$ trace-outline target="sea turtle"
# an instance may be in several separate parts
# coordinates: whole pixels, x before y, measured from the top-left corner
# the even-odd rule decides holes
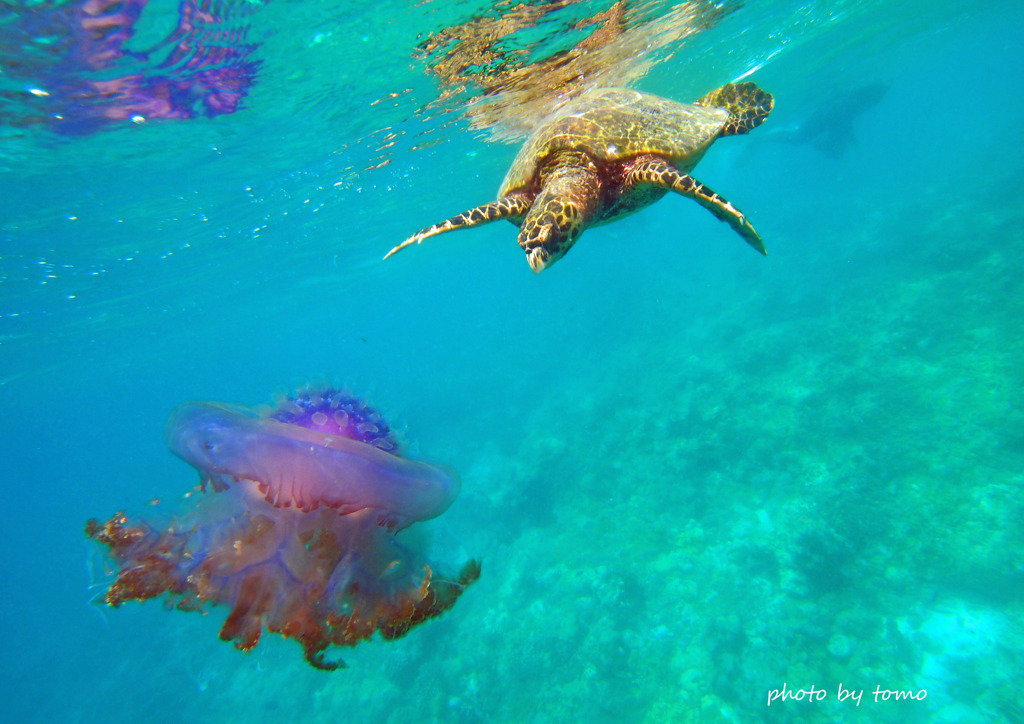
[[[718,137],[745,133],[762,123],[773,108],[773,97],[752,82],[725,85],[689,105],[629,89],[609,88],[592,91],[571,101],[540,124],[520,150],[504,180],[497,199],[422,230],[392,249],[385,257],[429,237],[455,229],[478,225],[505,218],[521,227],[518,240],[532,269],[538,273],[562,257],[575,243],[585,228],[617,219],[649,205],[671,190],[692,199],[728,224],[759,252],[767,254],[759,236],[738,208],[687,174]]]

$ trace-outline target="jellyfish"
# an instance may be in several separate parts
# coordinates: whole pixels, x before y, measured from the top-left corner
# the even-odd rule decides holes
[[[446,612],[480,575],[480,562],[470,559],[455,577],[436,575],[419,549],[396,535],[410,525],[440,516],[454,501],[461,483],[451,468],[404,457],[396,437],[377,411],[354,396],[332,388],[308,388],[287,396],[272,410],[206,402],[185,403],[172,414],[165,433],[170,450],[199,471],[201,485],[187,497],[189,508],[164,528],[118,513],[105,522],[88,520],[86,535],[108,547],[117,575],[104,597],[110,607],[160,597],[184,611],[204,611],[220,606],[230,609],[219,636],[245,652],[254,648],[265,630],[300,642],[307,661],[317,669],[332,670],[345,666],[341,659],[327,660],[326,653],[331,646],[351,646],[378,633],[387,640],[400,638],[415,626]]]

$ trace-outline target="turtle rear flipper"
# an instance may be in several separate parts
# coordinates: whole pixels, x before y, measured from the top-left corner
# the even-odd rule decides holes
[[[767,252],[759,235],[747,220],[744,214],[731,203],[689,175],[682,173],[666,162],[659,160],[641,162],[631,170],[626,181],[630,184],[648,183],[663,187],[692,199],[709,211],[719,220],[729,224],[746,242],[763,255],[767,256]]]
[[[532,202],[530,198],[523,194],[513,194],[454,216],[441,223],[433,225],[416,233],[395,247],[385,255],[384,259],[413,244],[419,244],[426,238],[453,230],[486,224],[499,219],[512,219],[525,216],[531,206]]]
[[[753,82],[737,84],[727,84],[709,93],[694,103],[696,105],[727,110],[730,116],[718,134],[722,136],[745,134],[762,123],[769,115],[773,107],[773,96],[761,89]]]

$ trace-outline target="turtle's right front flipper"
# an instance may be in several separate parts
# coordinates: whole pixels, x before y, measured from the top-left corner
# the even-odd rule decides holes
[[[485,205],[480,206],[452,217],[445,221],[431,226],[418,232],[395,247],[385,255],[384,260],[408,246],[421,243],[426,238],[453,230],[486,224],[499,219],[513,219],[524,217],[531,207],[532,200],[524,194],[512,194]]]

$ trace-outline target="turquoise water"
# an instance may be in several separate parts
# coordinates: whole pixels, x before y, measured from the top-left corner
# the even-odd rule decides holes
[[[48,6],[30,2],[0,10],[0,454],[4,494],[2,718],[11,721],[748,721],[1021,722],[1024,556],[1024,347],[1021,340],[1024,250],[1021,10],[1016,3],[771,2],[735,6],[712,28],[655,53],[634,87],[686,101],[745,74],[775,95],[774,114],[749,136],[719,140],[693,174],[744,210],[766,242],[764,259],[694,203],[671,197],[624,221],[590,230],[567,257],[535,277],[505,222],[436,238],[382,262],[384,252],[416,230],[492,198],[516,150],[462,116],[477,87],[444,98],[419,44],[441,28],[490,11],[489,3],[253,3],[220,8],[256,70],[237,112],[186,119],[117,120],[69,134],[41,110],[49,39],[14,31]],[[484,574],[450,612],[394,642],[372,641],[342,653],[350,669],[330,675],[308,668],[296,643],[269,635],[248,655],[216,638],[226,612],[168,612],[158,601],[111,610],[97,602],[109,581],[101,551],[82,534],[86,518],[145,513],[154,498],[173,504],[195,484],[194,472],[166,451],[162,428],[175,405],[192,398],[258,405],[295,386],[328,379],[378,405],[419,455],[457,468],[463,490],[449,512],[414,533],[443,564],[480,557]],[[178,3],[153,0],[141,14],[131,48],[159,45],[177,23]],[[826,690],[823,701],[767,700],[785,684],[788,691]],[[921,701],[873,701],[875,688],[928,693]],[[541,58],[576,41],[549,35],[530,52]],[[569,8],[578,19],[609,8],[602,3]],[[838,699],[839,686],[864,692],[860,703]],[[821,117],[843,134],[810,133]],[[882,88],[869,102],[857,91]]]

